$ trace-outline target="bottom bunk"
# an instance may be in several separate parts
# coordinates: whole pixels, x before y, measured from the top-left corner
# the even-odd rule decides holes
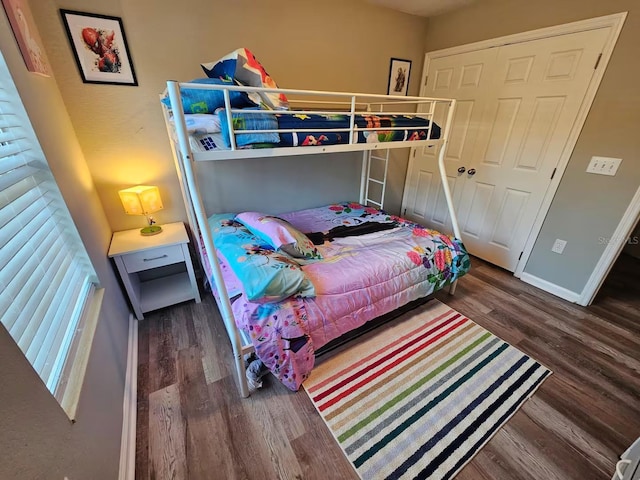
[[[356,203],[344,203],[280,214],[276,217],[256,212],[214,214],[208,219],[235,322],[234,328],[241,330],[257,356],[274,375],[291,390],[297,390],[309,375],[318,351],[367,323],[395,311],[453,283],[469,270],[469,257],[461,241],[380,210]],[[207,276],[216,292],[206,254],[202,256]]]

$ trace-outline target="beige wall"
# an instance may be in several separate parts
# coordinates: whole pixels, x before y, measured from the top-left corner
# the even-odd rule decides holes
[[[640,44],[640,3],[636,0],[503,0],[483,0],[462,10],[429,19],[425,46],[428,51],[623,11],[630,12],[587,119],[526,267],[526,272],[577,293],[581,292],[606,246],[601,238],[610,238],[640,183],[640,136],[637,131],[640,124],[640,90],[637,79],[640,75],[638,48]],[[590,159],[593,155],[622,158],[623,162],[616,177],[587,174],[585,170]],[[565,239],[568,243],[563,256],[549,251],[556,238]]]
[[[166,209],[156,215],[162,223],[186,218],[158,97],[169,79],[185,81],[204,76],[199,63],[215,60],[239,47],[250,48],[281,87],[386,93],[390,57],[404,58],[413,60],[409,94],[417,94],[423,58],[424,19],[355,1],[330,0],[323,2],[303,0],[232,1],[214,0],[123,0],[108,4],[98,0],[56,0],[59,7],[122,17],[139,83],[139,87],[82,84],[58,15],[37,15],[41,32],[48,40],[47,50],[75,129],[112,229],[116,230],[138,227],[142,219],[124,215],[117,196],[118,189],[140,183],[159,184]],[[393,159],[388,198],[391,210],[399,210],[408,155],[407,149]],[[257,209],[260,205],[258,192],[248,192]],[[286,197],[290,189],[281,189],[288,204],[295,206],[294,199]],[[352,197],[357,198],[358,180]],[[333,175],[341,176],[338,168]]]
[[[106,254],[112,234],[58,88],[55,78],[46,78],[27,72],[4,12],[0,9],[0,49],[7,63],[46,156],[105,291],[105,295],[79,403],[76,423],[72,424],[4,328],[0,328],[0,446],[3,456],[0,466],[0,479],[62,479],[66,475],[71,479],[113,479],[117,477],[122,419],[122,408],[126,362],[128,325],[128,309]],[[39,15],[57,16],[56,7],[50,2],[38,0]]]

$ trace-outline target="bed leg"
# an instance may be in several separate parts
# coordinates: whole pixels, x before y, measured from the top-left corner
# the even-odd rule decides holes
[[[448,292],[450,295],[454,295],[457,285],[457,280],[456,280],[450,284]]]
[[[244,362],[243,356],[240,352],[239,354],[235,355],[235,362],[237,378],[238,378],[240,394],[243,399],[249,397],[249,389],[247,381]]]

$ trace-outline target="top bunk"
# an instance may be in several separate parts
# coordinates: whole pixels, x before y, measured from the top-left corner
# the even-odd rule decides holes
[[[168,81],[166,90],[160,97],[170,138],[183,154],[195,161],[225,160],[341,152],[365,151],[437,145],[446,142],[449,124],[455,104],[453,99],[275,88],[238,85],[233,82],[215,78],[203,78],[188,82]]]

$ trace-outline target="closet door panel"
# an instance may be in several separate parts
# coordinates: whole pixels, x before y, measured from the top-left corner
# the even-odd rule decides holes
[[[426,209],[428,199],[431,193],[431,186],[434,184],[433,179],[433,172],[419,171],[417,174],[417,180],[415,200],[413,204],[413,210],[418,217],[425,218],[427,214]]]
[[[476,182],[470,191],[472,198],[469,208],[464,217],[461,218],[463,238],[470,236],[479,238],[482,232],[483,226],[485,222],[485,217],[488,211],[488,207],[493,195],[495,186]]]
[[[446,229],[450,227],[450,218],[444,190],[441,181],[438,181],[439,184],[434,207],[429,218],[431,224],[440,225],[439,229],[442,230]],[[448,176],[447,178],[449,187],[452,192],[455,191],[455,186],[458,178]]]
[[[501,167],[504,162],[507,150],[507,146],[511,139],[515,122],[520,109],[521,99],[514,98],[498,99],[494,117],[492,121],[492,126],[484,153],[480,158],[480,162],[485,165],[491,165]]]
[[[465,178],[457,170],[470,162],[484,108],[484,102],[489,85],[485,76],[493,67],[497,52],[492,49],[430,60],[427,75],[427,81],[420,94],[424,96],[457,99],[445,162],[447,176],[455,205],[459,205]],[[410,160],[403,204],[403,215],[412,220],[422,224],[449,233],[453,232],[437,165],[438,149],[425,147],[414,151]],[[441,109],[435,113],[434,119],[439,125],[444,125],[447,112]]]

